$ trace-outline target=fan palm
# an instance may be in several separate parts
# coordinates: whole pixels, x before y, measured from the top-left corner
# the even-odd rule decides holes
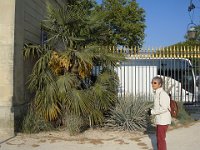
[[[56,120],[64,114],[70,114],[90,119],[89,121],[93,123],[101,123],[103,120],[103,112],[109,109],[112,104],[116,99],[116,87],[118,83],[117,77],[113,70],[113,66],[115,66],[117,61],[123,58],[122,56],[113,54],[108,48],[103,47],[98,43],[99,39],[93,33],[94,29],[100,28],[101,24],[92,26],[91,22],[96,18],[100,18],[93,15],[91,10],[86,10],[83,5],[79,4],[71,5],[67,4],[65,5],[54,7],[52,5],[48,5],[48,16],[42,23],[43,28],[48,32],[48,39],[47,44],[41,45],[26,45],[24,48],[24,54],[25,58],[34,57],[34,56],[38,57],[28,81],[28,87],[36,94],[33,101],[34,111],[47,120]],[[92,81],[90,77],[91,75],[92,69],[95,65],[97,61],[99,63],[104,67],[95,81]]]

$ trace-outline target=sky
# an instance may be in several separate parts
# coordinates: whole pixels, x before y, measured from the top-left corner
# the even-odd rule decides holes
[[[191,21],[190,17],[192,20],[196,25],[200,25],[200,0],[192,0],[192,2],[196,7],[190,14],[188,11],[188,7],[190,4],[190,0],[136,0],[136,1],[139,5],[139,7],[143,8],[145,11],[146,18],[145,24],[146,24],[144,44],[143,47],[155,47],[153,48],[167,46],[178,43],[178,42],[182,42],[186,39],[184,37],[187,32],[187,30],[193,25],[190,25]],[[102,0],[97,0],[98,3],[101,3]]]

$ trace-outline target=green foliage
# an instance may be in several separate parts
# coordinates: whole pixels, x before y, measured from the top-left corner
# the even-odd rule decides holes
[[[104,47],[96,46],[90,38],[90,34],[89,17],[88,9],[80,3],[72,5],[66,4],[66,5],[55,7],[49,4],[48,7],[48,15],[46,19],[42,24],[44,29],[48,32],[48,38],[47,45],[26,45],[24,48],[24,54],[25,58],[34,57],[37,53],[38,59],[33,68],[32,74],[30,76],[28,82],[28,88],[36,94],[33,101],[34,111],[40,112],[41,116],[46,120],[52,121],[58,119],[61,115],[63,110],[76,115],[90,116],[92,123],[100,123],[103,119],[103,111],[107,110],[111,104],[115,99],[114,91],[108,90],[109,84],[107,84],[108,79],[112,78],[113,74],[109,74],[104,78],[106,81],[99,84],[97,83],[89,84],[85,82],[86,78],[90,75],[94,61],[97,60],[106,68],[115,65],[117,61],[123,57],[114,55],[108,48]],[[103,101],[103,95],[108,96]],[[88,95],[93,95],[94,97],[88,98]],[[104,73],[102,70],[102,77]],[[93,80],[88,83],[94,82]],[[94,90],[98,89],[98,91]],[[51,45],[53,46],[46,46]]]
[[[122,0],[104,0],[103,2],[102,9],[102,13],[104,16],[104,21],[109,29],[108,35],[109,34],[110,34],[109,38],[107,42],[113,45],[122,45],[131,47],[134,46],[141,46],[145,35],[144,36],[145,23],[144,25],[145,17],[144,10],[138,6],[137,2],[136,1]]]
[[[73,115],[68,115],[66,119],[66,125],[68,130],[70,134],[71,135],[75,135],[79,133],[80,133],[82,125],[83,125],[83,121],[81,117]]]
[[[42,22],[42,27],[47,33],[48,39],[44,45],[25,45],[23,52],[26,59],[37,58],[31,74],[27,83],[30,90],[35,94],[32,103],[31,113],[27,115],[24,125],[24,129],[31,128],[32,124],[35,123],[37,130],[33,128],[35,133],[35,131],[44,130],[40,128],[42,121],[49,123],[63,118],[65,113],[86,118],[87,124],[102,124],[104,119],[104,112],[108,111],[112,105],[116,102],[117,94],[118,79],[113,70],[119,60],[124,59],[124,56],[115,54],[107,47],[111,45],[116,46],[119,44],[125,44],[129,45],[134,44],[139,45],[143,38],[144,22],[143,10],[139,8],[135,2],[132,2],[124,4],[115,1],[116,4],[120,6],[121,12],[117,14],[122,16],[119,23],[114,15],[115,6],[112,10],[107,9],[107,3],[104,11],[102,6],[96,6],[94,1],[87,0],[77,1],[68,1],[64,2],[57,0],[53,5],[49,3],[47,9],[47,17]],[[90,77],[92,69],[96,64],[100,64],[103,68],[95,80],[91,80]],[[31,118],[38,118],[39,115],[40,121],[36,120],[31,120]],[[127,21],[127,24],[120,25],[123,21]],[[108,22],[112,22],[112,30],[109,25]],[[117,24],[116,28],[113,27]],[[127,41],[124,43],[121,41]]]
[[[23,53],[24,58],[27,59],[31,57],[29,56],[36,57],[40,57],[43,52],[44,49],[40,46],[37,46],[29,44],[25,44],[24,46]]]
[[[183,124],[193,121],[192,117],[191,117],[185,109],[183,103],[179,102],[178,101],[178,106],[179,110],[177,118],[181,124]]]
[[[147,128],[148,122],[148,118],[145,110],[148,110],[151,106],[152,108],[152,103],[145,101],[143,96],[140,96],[134,97],[130,95],[124,99],[119,100],[119,101],[116,105],[116,106],[111,112],[111,117],[110,122],[117,126],[119,128],[125,130],[130,130],[128,131],[135,130],[144,130]]]
[[[191,40],[187,40],[189,41],[180,42],[176,44],[169,46],[172,47],[174,46],[180,49],[180,47],[186,46],[185,47],[195,48],[195,46],[200,46],[200,42],[199,41]]]
[[[22,132],[27,133],[37,133],[41,131],[48,131],[53,129],[53,127],[51,123],[47,121],[42,117],[40,115],[36,115],[31,109],[25,117],[22,124]]]

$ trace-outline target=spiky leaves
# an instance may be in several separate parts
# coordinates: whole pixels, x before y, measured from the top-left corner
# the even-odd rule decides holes
[[[145,130],[147,126],[147,117],[145,111],[146,110],[148,110],[151,106],[152,108],[152,103],[150,103],[144,100],[145,99],[141,96],[137,96],[135,97],[131,95],[129,96],[127,96],[126,99],[119,100],[119,103],[116,104],[116,108],[113,109],[112,112],[111,122],[118,126],[120,129],[132,131],[130,130]]]
[[[79,46],[86,46],[83,44],[86,40],[89,33],[89,29],[87,21],[88,21],[87,16],[88,18],[88,12],[84,7],[84,6],[80,4],[76,4],[72,5],[67,4],[60,7],[53,7],[53,6],[49,4],[48,7],[48,15],[47,19],[42,22],[43,27],[48,33],[49,37],[48,42],[49,42],[53,44],[62,48],[69,49],[67,48],[78,49],[81,47]]]

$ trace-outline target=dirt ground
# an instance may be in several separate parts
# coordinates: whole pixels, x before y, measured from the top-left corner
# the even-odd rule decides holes
[[[62,150],[67,150],[65,149],[74,150],[94,150],[92,149],[99,150],[156,150],[156,140],[154,132],[149,133],[145,134],[138,132],[116,131],[112,131],[104,129],[90,129],[78,135],[74,136],[70,136],[68,132],[63,130],[63,131],[44,132],[37,134],[30,134],[32,135],[24,134],[20,134],[8,140],[2,142],[0,146],[0,150],[57,150],[55,149]],[[186,126],[170,127],[167,133],[167,144],[169,150],[199,150],[200,144],[199,140],[200,138],[200,123],[199,121],[192,124]]]

